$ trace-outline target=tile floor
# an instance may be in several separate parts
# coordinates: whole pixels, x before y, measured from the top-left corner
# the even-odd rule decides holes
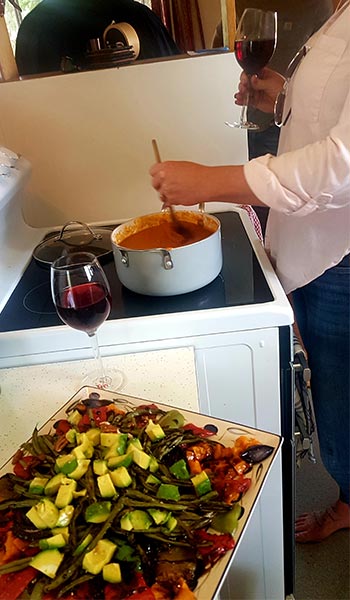
[[[350,530],[344,530],[336,533],[321,543],[307,544],[296,544],[296,575],[295,600],[350,600]],[[337,487],[324,468],[319,457],[318,450],[316,447],[317,463],[313,464],[305,459],[296,474],[296,509],[298,514],[312,510],[321,510],[337,500]]]

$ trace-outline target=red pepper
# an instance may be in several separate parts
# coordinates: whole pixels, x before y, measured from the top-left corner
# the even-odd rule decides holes
[[[40,462],[40,458],[32,456],[23,456],[14,465],[13,470],[14,474],[26,480],[31,479],[32,477],[32,468]]]
[[[56,433],[58,436],[63,435],[70,429],[71,429],[71,425],[68,420],[62,419],[55,423],[55,429]]]
[[[1,600],[15,600],[21,597],[24,591],[28,585],[36,576],[38,571],[31,567],[27,567],[20,571],[3,575],[0,576],[0,580]]]
[[[212,534],[208,533],[204,530],[200,530],[196,532],[196,536],[199,541],[197,548],[203,559],[206,565],[214,565],[226,552],[234,547],[235,542],[230,534]],[[204,545],[200,545],[202,541]]]
[[[149,588],[141,592],[132,593],[131,595],[127,597],[127,599],[134,600],[156,600],[156,597],[153,592],[151,588]]]
[[[201,437],[209,437],[215,435],[216,433],[215,431],[211,431],[201,427],[199,427],[191,423],[184,425],[183,428],[185,430],[192,431],[194,435],[197,435]]]

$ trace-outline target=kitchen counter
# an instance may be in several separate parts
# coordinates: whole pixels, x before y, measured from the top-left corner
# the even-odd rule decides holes
[[[76,362],[54,363],[45,365],[20,367],[0,370],[0,383],[1,387],[0,398],[1,406],[0,439],[0,465],[4,463],[17,449],[21,443],[30,437],[35,426],[40,427],[82,387],[82,380],[94,366],[93,359]],[[140,397],[151,401],[163,403],[188,410],[199,411],[194,358],[194,350],[188,347],[174,350],[159,351],[104,358],[104,364],[107,374],[109,368],[118,368],[124,373],[126,381],[120,393]]]

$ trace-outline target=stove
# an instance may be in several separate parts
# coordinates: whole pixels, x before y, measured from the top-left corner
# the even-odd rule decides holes
[[[117,276],[112,252],[103,259],[102,264],[110,284],[112,297],[112,309],[108,320],[154,315],[266,303],[274,300],[273,296],[238,213],[234,212],[222,212],[215,215],[221,221],[222,231],[223,267],[217,278],[205,287],[190,293],[175,296],[159,297],[139,295],[122,286]],[[0,315],[0,332],[15,331],[63,325],[57,314],[51,299],[49,269],[32,258],[18,284]],[[107,227],[112,231],[115,225]]]

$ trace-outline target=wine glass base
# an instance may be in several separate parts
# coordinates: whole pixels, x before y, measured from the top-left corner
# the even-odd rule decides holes
[[[248,121],[244,122],[234,122],[234,124],[233,124],[235,128],[238,128],[250,130],[260,130],[260,126],[252,122]]]
[[[126,378],[122,371],[115,369],[108,368],[108,375],[102,376],[99,370],[96,370],[88,373],[84,378],[82,382],[83,386],[95,387],[103,390],[119,391],[125,386],[126,382]]]

